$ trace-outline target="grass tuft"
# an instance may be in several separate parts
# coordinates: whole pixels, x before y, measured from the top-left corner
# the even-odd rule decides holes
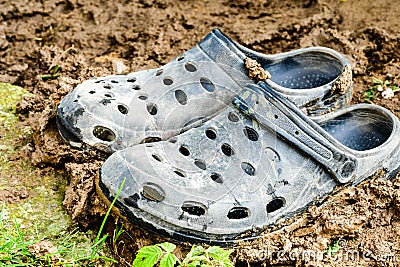
[[[95,240],[93,244],[89,247],[81,247],[76,241],[76,237],[80,234],[78,228],[65,236],[55,247],[52,242],[38,236],[32,239],[26,238],[18,222],[17,218],[9,219],[7,210],[3,204],[0,214],[0,266],[90,266],[103,266],[107,263],[118,263],[115,259],[103,255],[101,251],[108,237],[108,233],[103,235],[104,226],[114,204],[122,190],[125,180],[124,180],[119,189],[103,220]]]

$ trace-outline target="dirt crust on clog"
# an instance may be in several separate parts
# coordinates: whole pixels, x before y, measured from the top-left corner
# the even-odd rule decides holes
[[[349,66],[346,66],[343,71],[342,75],[333,83],[331,90],[331,94],[337,93],[340,95],[342,95],[346,94],[346,93],[350,87],[352,82],[352,78],[351,69]]]
[[[400,85],[400,3],[395,1],[339,0],[263,1],[212,1],[203,6],[194,1],[152,0],[125,1],[69,0],[23,1],[16,0],[0,4],[1,23],[0,28],[0,81],[18,85],[33,93],[34,97],[24,98],[18,108],[21,118],[32,127],[34,147],[23,156],[29,158],[36,166],[63,170],[69,179],[63,204],[72,217],[84,227],[96,228],[107,207],[95,191],[94,179],[106,155],[97,151],[71,149],[58,134],[55,118],[57,103],[75,86],[88,78],[115,73],[123,73],[161,66],[192,47],[215,27],[245,46],[267,54],[277,53],[310,46],[326,46],[343,53],[352,64],[354,88],[353,103],[367,102],[364,94],[373,85],[372,78],[390,81],[391,85]],[[381,180],[378,174],[375,178],[352,188],[342,190],[325,201],[323,205],[311,207],[302,215],[291,220],[292,224],[275,232],[266,231],[257,241],[235,243],[234,260],[238,266],[398,266],[400,259],[400,179],[397,175],[392,181]],[[123,264],[131,263],[135,252],[143,245],[160,242],[160,238],[133,225],[128,225],[130,235],[124,234],[121,242],[111,248]],[[387,100],[378,93],[372,102],[385,107],[400,117],[399,93]],[[342,94],[350,80],[339,80],[334,89]],[[110,222],[106,228],[112,236],[114,223]],[[189,247],[183,243],[178,250],[185,251]],[[113,219],[119,221],[118,214]]]
[[[271,74],[261,66],[261,64],[256,61],[256,60],[248,58],[246,58],[245,61],[245,65],[246,69],[248,69],[248,77],[256,81],[264,81],[271,78]]]

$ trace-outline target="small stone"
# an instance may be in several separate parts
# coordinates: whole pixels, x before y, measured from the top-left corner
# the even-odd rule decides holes
[[[386,88],[385,91],[384,91],[381,93],[383,98],[388,99],[392,98],[394,95],[394,93],[392,89],[390,88]]]
[[[112,62],[112,66],[114,71],[119,74],[125,74],[129,72],[129,68],[125,65],[123,61],[119,59],[113,59]]]
[[[6,38],[6,36],[0,36],[0,50],[5,50],[9,47],[9,43]]]

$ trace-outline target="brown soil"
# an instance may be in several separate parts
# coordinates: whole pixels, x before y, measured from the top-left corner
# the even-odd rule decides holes
[[[372,83],[372,77],[390,80],[393,84],[400,85],[400,2],[387,0],[378,1],[358,0],[349,0],[342,2],[338,0],[262,1],[202,1],[144,0],[133,1],[119,0],[112,1],[94,0],[49,0],[37,1],[13,0],[0,3],[0,81],[12,83],[24,87],[36,96],[22,100],[19,111],[33,128],[35,150],[24,156],[32,158],[32,162],[39,167],[48,166],[64,170],[70,177],[64,203],[72,218],[86,227],[93,227],[104,213],[104,206],[95,193],[94,186],[94,177],[105,156],[98,152],[74,151],[59,138],[55,122],[55,109],[58,102],[76,85],[90,77],[115,73],[122,62],[129,68],[125,71],[134,71],[161,66],[177,55],[191,48],[213,28],[218,27],[235,40],[253,49],[266,53],[276,53],[309,46],[327,46],[345,54],[353,65],[354,91],[353,103],[364,102],[364,93]],[[249,244],[239,244],[233,257],[239,266],[255,265],[292,266],[308,265],[313,266],[320,264],[331,266],[397,266],[396,260],[400,260],[400,177],[387,182],[378,177],[356,187],[344,190],[328,200],[323,206],[310,208],[300,219],[296,219],[292,225],[277,232],[264,234],[261,239]],[[162,240],[131,225],[131,237],[125,237],[125,241],[114,245],[114,251],[120,258],[122,266],[131,261],[135,251],[141,246]],[[340,240],[340,252],[357,251],[361,259],[354,259],[336,254],[337,258],[325,256],[321,259],[302,257],[304,251],[323,252],[332,242]],[[399,95],[389,100],[378,97],[373,102],[389,109],[400,117]],[[41,82],[40,76],[51,73],[56,65],[60,66],[60,78]],[[14,199],[28,197],[28,193],[18,192]],[[12,192],[0,192],[1,197]]]

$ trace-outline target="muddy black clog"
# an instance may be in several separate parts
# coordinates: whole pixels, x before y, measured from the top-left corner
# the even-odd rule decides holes
[[[160,68],[131,73],[126,75],[114,75],[88,80],[79,85],[60,102],[57,117],[60,134],[74,147],[90,146],[110,153],[137,144],[167,139],[202,123],[222,111],[235,95],[248,83],[255,83],[253,79],[262,81],[274,90],[292,101],[310,116],[323,114],[347,105],[351,99],[352,89],[351,69],[347,60],[339,53],[331,49],[320,47],[305,48],[274,55],[265,55],[246,48],[236,43],[218,30],[214,30],[195,47]]]
[[[398,172],[400,163],[400,131],[398,118],[384,108],[369,104],[358,104],[311,119],[296,106],[265,83],[249,85],[219,114],[198,127],[189,130],[168,140],[149,144],[140,144],[117,152],[110,156],[102,167],[97,184],[99,193],[110,200],[114,198],[122,182],[126,178],[125,184],[116,204],[120,213],[130,221],[154,232],[175,239],[220,244],[224,244],[238,240],[255,238],[267,227],[304,211],[306,207],[323,199],[339,187],[356,184],[370,177],[379,170],[384,170],[389,178]]]

